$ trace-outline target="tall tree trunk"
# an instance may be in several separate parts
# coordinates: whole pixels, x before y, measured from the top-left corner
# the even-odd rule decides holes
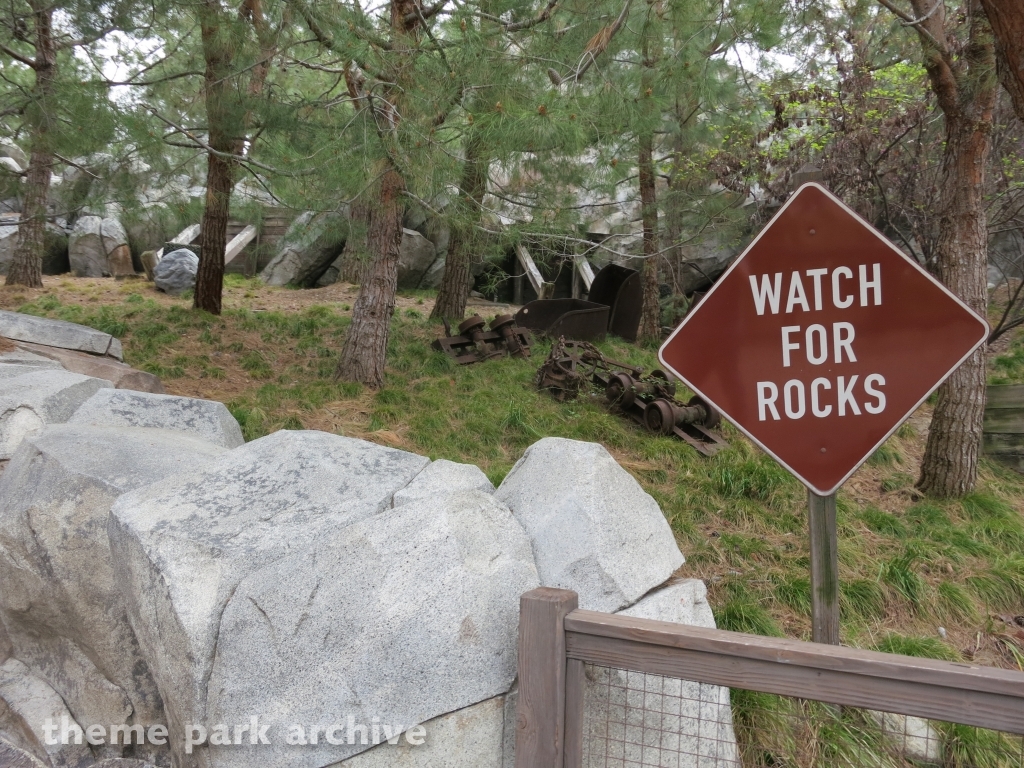
[[[373,258],[364,273],[359,293],[353,308],[353,317],[336,371],[336,377],[363,383],[375,388],[382,387],[390,323],[395,305],[404,205],[405,179],[390,161],[379,183],[378,202],[371,214],[368,235],[368,250]]]
[[[943,197],[939,214],[939,235],[936,248],[935,272],[941,281],[984,318],[987,304],[987,224],[983,198],[986,166],[990,147],[990,131],[998,84],[994,75],[994,47],[990,28],[979,5],[975,3],[967,55],[971,58],[970,69],[960,77],[956,94],[947,91],[951,80],[932,63],[928,70],[946,119],[946,143],[943,161]],[[940,387],[917,486],[927,493],[940,497],[957,497],[971,491],[976,484],[985,394],[985,350],[983,346]]]
[[[36,53],[33,64],[35,79],[33,90],[33,104],[30,108],[31,135],[31,153],[16,246],[6,280],[6,285],[20,285],[36,288],[42,287],[42,262],[45,245],[46,205],[54,159],[49,140],[50,100],[57,72],[56,53],[53,37],[52,22],[53,5],[45,3],[33,3]]]
[[[486,190],[488,159],[478,131],[471,131],[467,141],[459,197],[451,227],[451,236],[445,268],[437,299],[430,318],[462,321],[472,284],[471,267],[475,259],[479,241],[476,228]]]
[[[658,216],[653,158],[653,131],[648,122],[653,114],[653,72],[654,62],[650,55],[648,43],[648,29],[651,23],[649,18],[643,29],[642,54],[641,98],[647,105],[644,110],[644,122],[638,137],[638,166],[643,232],[643,246],[644,258],[641,276],[643,291],[642,309],[637,339],[643,342],[660,341],[660,319],[658,265],[659,252],[658,231]]]
[[[339,273],[339,279],[354,284],[361,284],[370,262],[368,240],[369,227],[374,206],[361,197],[351,204],[349,213],[350,219],[349,235],[344,248],[342,264]]]
[[[1015,111],[1019,119],[1024,121],[1024,4],[1019,0],[980,0],[994,31],[998,73],[1002,83],[1011,96]]]

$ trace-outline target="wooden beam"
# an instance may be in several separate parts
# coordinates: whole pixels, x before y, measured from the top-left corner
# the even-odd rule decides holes
[[[588,292],[590,291],[595,275],[589,262],[585,256],[578,254],[573,257],[576,269],[583,281],[585,287]]]
[[[583,759],[585,688],[585,664],[577,659],[567,659],[566,664],[565,699],[565,727],[564,768],[583,768]]]
[[[201,224],[195,224],[187,227],[174,237],[170,242],[182,244],[191,244],[194,239],[199,236],[201,229]],[[163,257],[164,248],[162,247],[155,253],[156,261],[158,261]]]
[[[227,245],[225,249],[225,257],[224,261],[225,265],[231,262],[257,235],[257,230],[255,226],[251,225],[247,225],[244,229],[239,232]]]
[[[526,275],[539,298],[549,298],[553,291],[554,285],[550,283],[545,283],[541,274],[534,261],[527,250],[522,244],[515,245],[515,251],[518,258],[524,269]]]
[[[840,645],[839,573],[838,569],[836,493],[821,496],[808,489],[808,516],[811,560],[810,579],[812,618],[812,638],[813,642]]]
[[[538,588],[522,595],[520,603],[518,663],[519,691],[517,702],[515,744],[515,768],[563,768],[565,729],[566,677],[565,617],[578,606],[578,598],[575,592],[551,588]]]
[[[772,638],[580,610],[573,611],[565,619],[567,657],[586,663],[732,687],[964,724],[1024,735],[1024,673],[973,665],[918,658],[777,638]]]

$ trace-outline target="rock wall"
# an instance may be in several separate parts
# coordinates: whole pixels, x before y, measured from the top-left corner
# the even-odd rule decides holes
[[[496,491],[480,469],[321,432],[284,430],[244,445],[236,423],[221,403],[111,389],[104,381],[79,397],[62,396],[63,411],[24,434],[6,433],[12,458],[0,481],[0,749],[28,765],[205,768],[377,768],[511,768],[514,758],[518,606],[521,593],[540,585],[576,589],[582,607],[713,627],[700,581],[670,582],[683,557],[657,504],[599,445],[548,437],[531,446]],[[692,710],[715,723],[714,733],[693,741],[694,766],[736,764],[727,690],[703,685]],[[0,402],[20,398],[28,376],[39,392],[84,385],[51,359],[22,355],[0,363]],[[84,730],[93,724],[169,732],[166,745],[49,743],[42,728],[47,718]],[[599,713],[620,703],[607,699],[608,681],[594,678],[587,690],[589,705]]]

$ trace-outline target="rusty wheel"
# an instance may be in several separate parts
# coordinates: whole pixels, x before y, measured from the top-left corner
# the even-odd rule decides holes
[[[694,396],[687,402],[687,406],[700,405],[707,411],[707,417],[702,426],[708,429],[715,429],[721,424],[721,417],[720,413],[702,398],[698,396]]]
[[[474,315],[461,323],[458,327],[460,335],[468,336],[485,325],[484,319],[477,315]]]
[[[635,400],[636,394],[634,387],[634,380],[627,374],[622,372],[618,372],[611,375],[605,390],[605,394],[607,401],[611,404],[624,409],[632,405]]]
[[[653,401],[646,406],[644,413],[644,422],[648,429],[656,434],[666,435],[671,434],[675,425],[676,417],[675,410],[671,402],[662,398]]]

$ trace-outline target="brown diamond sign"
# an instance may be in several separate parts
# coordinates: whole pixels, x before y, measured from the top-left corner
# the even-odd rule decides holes
[[[800,188],[666,341],[658,354],[666,367],[820,496],[834,492],[986,338],[989,330],[984,320],[827,190],[813,182]]]

